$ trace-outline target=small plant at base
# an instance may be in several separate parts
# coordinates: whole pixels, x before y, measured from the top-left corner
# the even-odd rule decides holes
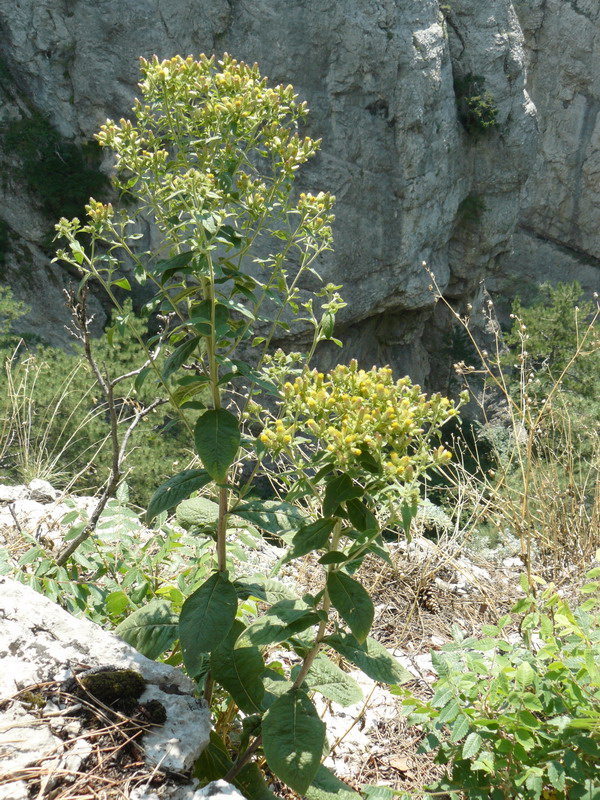
[[[428,730],[423,746],[425,752],[438,748],[437,763],[448,764],[448,774],[429,788],[431,798],[441,791],[475,800],[526,800],[578,798],[592,800],[600,795],[598,765],[600,758],[600,713],[597,706],[600,693],[600,643],[599,586],[600,567],[596,567],[587,574],[588,582],[581,590],[590,598],[574,610],[549,584],[537,598],[530,593],[528,577],[522,575],[521,586],[525,595],[497,625],[484,627],[484,638],[465,638],[457,630],[457,640],[431,655],[439,677],[432,687],[433,697],[425,702],[399,690],[409,721]],[[507,627],[517,621],[521,636],[506,635]]]
[[[226,715],[231,722],[238,708],[245,716],[234,759],[228,758],[229,728],[221,724],[225,742],[215,735],[195,768],[202,782],[225,776],[252,799],[269,793],[252,758],[263,753],[270,769],[294,790],[313,798],[350,791],[321,765],[327,737],[310,695],[318,691],[345,704],[359,690],[355,682],[324,654],[330,647],[379,682],[398,684],[411,677],[383,647],[368,636],[375,610],[367,591],[350,575],[351,567],[369,551],[387,557],[375,511],[380,497],[393,489],[404,492],[397,512],[407,533],[416,509],[415,481],[424,471],[448,460],[446,451],[431,444],[444,420],[456,415],[455,405],[436,396],[428,400],[406,380],[394,383],[388,370],[359,371],[355,364],[324,376],[304,371],[289,388],[286,374],[308,360],[320,341],[332,338],[336,314],[344,306],[334,286],[325,287],[319,312],[310,300],[300,307],[299,282],[332,243],[333,197],[326,192],[293,194],[296,170],[316,152],[319,142],[298,136],[297,125],[306,112],[290,86],[270,88],[257,69],[226,56],[219,62],[203,57],[143,62],[142,100],[135,104],[136,121],[107,122],[98,139],[117,153],[117,185],[151,215],[164,237],[164,252],[136,254],[131,215],[90,199],[87,224],[63,219],[57,227],[67,244],[58,256],[100,282],[116,304],[115,287],[129,289],[116,254],[123,252],[134,261],[137,279],[155,287],[153,304],[170,323],[158,340],[171,352],[160,370],[153,361],[144,375],[157,377],[188,430],[203,468],[180,471],[156,491],[146,512],[149,520],[174,507],[199,490],[212,491],[218,503],[213,529],[216,570],[184,601],[177,626],[178,644],[186,668],[210,702],[215,685],[228,695]],[[287,547],[284,561],[315,552],[322,567],[322,589],[300,598],[269,576],[232,576],[227,557],[232,514],[281,540]],[[314,333],[308,355],[266,359],[274,334],[286,330],[292,315]],[[269,455],[276,455],[294,476],[276,475],[284,489],[277,500],[253,501],[249,494],[254,477],[265,470]],[[293,652],[298,663],[288,673],[268,660],[271,645]],[[143,623],[147,637],[159,635],[166,622],[148,612]],[[267,605],[263,613],[251,621],[242,608],[249,597]],[[347,414],[353,431],[337,430],[334,414]],[[277,414],[266,411],[265,392],[280,406]],[[335,449],[344,435],[344,464],[337,464]],[[236,356],[245,350],[256,354],[251,362]]]

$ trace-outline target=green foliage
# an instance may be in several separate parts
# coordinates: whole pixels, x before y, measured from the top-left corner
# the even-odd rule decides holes
[[[437,749],[437,763],[449,764],[447,774],[428,789],[432,792],[456,792],[468,798],[528,799],[537,800],[541,797],[594,799],[600,796],[600,716],[598,701],[600,694],[600,601],[599,586],[600,566],[592,570],[582,591],[589,599],[573,610],[550,584],[537,599],[529,591],[527,578],[521,581],[526,596],[497,625],[484,628],[484,638],[461,638],[431,655],[439,677],[433,686],[433,698],[423,702],[401,691],[409,721],[428,730],[423,749]],[[521,636],[506,635],[510,624],[518,621]]]
[[[467,133],[475,137],[483,134],[487,134],[498,127],[497,118],[498,110],[493,97],[489,92],[485,91],[485,81],[484,77],[469,73],[463,77],[454,79],[454,89],[459,119]]]
[[[12,291],[9,286],[0,286],[0,355],[6,353],[15,343],[15,338],[11,334],[11,330],[14,322],[21,318],[28,310],[27,306],[14,298]]]
[[[3,149],[18,156],[20,163],[19,171],[23,180],[30,190],[37,194],[44,210],[51,218],[65,214],[72,216],[81,215],[90,196],[103,196],[108,188],[108,181],[105,175],[99,171],[100,151],[95,141],[81,145],[64,140],[46,116],[35,110],[31,115],[9,123],[1,134]]]
[[[76,616],[84,614],[95,622],[110,627],[119,626],[120,635],[149,657],[158,657],[173,644],[173,632],[178,635],[173,619],[187,597],[210,572],[214,563],[210,540],[186,534],[165,523],[153,532],[145,531],[140,516],[117,500],[110,500],[92,537],[78,547],[66,566],[58,567],[51,552],[47,552],[43,543],[28,534],[23,534],[29,548],[20,555],[10,555],[7,550],[0,549],[0,562],[3,574],[10,571],[15,578],[44,594]],[[70,526],[66,536],[67,541],[77,536],[89,523],[88,513],[75,509],[74,501],[66,500],[73,508],[62,521],[62,526]]]
[[[509,365],[527,373],[528,393],[538,398],[546,398],[551,388],[560,381],[560,390],[587,402],[598,400],[600,385],[600,325],[597,318],[597,305],[590,300],[585,300],[579,282],[569,284],[559,283],[555,286],[543,283],[539,288],[540,300],[529,307],[524,307],[518,298],[513,304],[512,311],[513,326],[504,339],[510,351],[507,361]]]
[[[407,379],[393,381],[390,369],[359,370],[355,362],[324,375],[309,370],[309,361],[321,341],[333,339],[335,316],[345,306],[333,284],[301,304],[300,284],[332,242],[332,195],[294,192],[295,172],[318,150],[318,142],[297,133],[306,111],[289,85],[270,88],[257,69],[225,56],[218,63],[201,55],[200,59],[142,60],[142,101],[136,101],[134,121],[106,122],[97,139],[116,153],[116,186],[150,215],[165,239],[161,252],[136,252],[135,213],[90,199],[87,222],[62,219],[56,228],[67,244],[57,257],[100,283],[118,308],[116,288],[130,290],[117,255],[123,251],[134,261],[136,279],[154,288],[149,306],[167,322],[148,343],[131,329],[143,349],[160,348],[165,358],[139,375],[137,390],[152,376],[178,416],[203,469],[178,471],[152,495],[148,520],[177,505],[177,519],[208,542],[217,567],[173,599],[173,611],[179,615],[175,652],[209,701],[215,685],[228,695],[224,743],[217,739],[195,767],[202,782],[226,776],[244,784],[251,797],[265,797],[265,784],[245,776],[253,753],[264,755],[271,770],[298,792],[317,799],[340,792],[340,784],[321,766],[326,734],[311,697],[312,691],[349,700],[360,691],[325,655],[326,645],[356,664],[375,680],[397,684],[411,677],[384,648],[368,636],[374,613],[371,597],[352,573],[368,552],[387,559],[381,528],[397,522],[409,534],[416,511],[419,478],[451,457],[439,443],[440,427],[459,412],[452,402],[437,395],[428,398]],[[266,576],[237,574],[227,555],[235,550],[230,530],[244,521],[281,541],[283,562],[314,553],[320,561],[321,590],[301,599]],[[120,630],[152,654],[172,639],[172,616],[157,602],[120,624]],[[268,356],[272,339],[286,334],[292,321],[313,333],[309,353]],[[269,476],[275,488],[275,498],[260,502],[251,496],[255,476]],[[287,672],[270,654],[272,644],[295,653],[301,662]],[[240,742],[231,723],[236,707],[253,717]],[[226,747],[237,736],[238,761],[230,761]],[[198,489],[202,495],[183,499]]]
[[[75,481],[77,491],[92,491],[103,483],[112,458],[112,451],[109,440],[110,420],[108,409],[95,379],[78,346],[70,353],[51,347],[39,347],[31,354],[22,346],[13,353],[17,339],[2,333],[23,314],[24,305],[13,300],[6,290],[0,290],[0,351],[5,359],[7,380],[2,382],[0,390],[0,408],[4,420],[3,443],[12,443],[5,450],[1,464],[6,474],[16,481],[44,477],[63,487]],[[187,460],[187,439],[182,436],[181,426],[166,428],[171,419],[162,407],[141,422],[132,435],[127,463],[132,500],[145,504],[157,483],[169,475],[175,463]],[[94,342],[93,348],[98,364],[110,364],[111,371],[127,373],[143,354],[138,341],[131,337],[130,327],[140,339],[147,335],[145,323],[132,313],[130,304],[126,304],[120,316],[116,314],[107,334]],[[117,404],[119,418],[123,424],[128,424],[141,404],[152,401],[155,389],[148,382],[136,390],[134,376],[118,385]]]

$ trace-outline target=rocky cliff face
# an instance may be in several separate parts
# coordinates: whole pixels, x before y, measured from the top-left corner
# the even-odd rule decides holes
[[[311,108],[308,134],[324,138],[322,152],[301,178],[305,188],[332,190],[337,196],[336,249],[320,267],[324,279],[344,284],[343,294],[348,303],[342,334],[348,357],[356,356],[366,365],[385,361],[422,382],[429,376],[433,357],[447,346],[448,322],[443,311],[436,312],[424,260],[433,271],[440,289],[457,306],[471,301],[503,255],[511,251],[511,237],[519,218],[521,193],[537,151],[535,109],[525,89],[525,55],[522,29],[510,0],[496,0],[493,9],[475,0],[453,0],[449,6],[434,0],[354,0],[350,2],[269,0],[174,0],[168,4],[135,0],[0,0],[0,86],[4,102],[0,115],[3,137],[1,164],[3,168],[0,245],[4,277],[31,306],[30,328],[55,342],[64,340],[60,288],[66,278],[50,262],[51,203],[36,183],[35,158],[48,157],[38,139],[32,157],[20,144],[39,115],[44,115],[54,153],[67,164],[94,172],[93,153],[86,145],[104,118],[128,115],[137,82],[137,57],[227,51],[244,60],[257,62],[273,82],[292,83]],[[470,96],[489,92],[497,126],[485,127],[465,118]],[[533,198],[544,194],[530,192],[530,226],[539,218]],[[586,130],[591,138],[596,113],[589,110]],[[28,157],[33,160],[33,180],[23,168]],[[584,194],[591,174],[578,184]],[[572,215],[582,219],[582,201]],[[594,234],[584,222],[586,237]]]
[[[515,4],[524,34],[528,63],[527,88],[537,108],[540,134],[539,148],[524,192],[519,225],[514,238],[514,252],[506,258],[492,286],[499,295],[506,294],[509,287],[526,297],[535,297],[535,286],[540,280],[563,281],[578,280],[587,291],[600,291],[600,229],[598,215],[600,199],[600,5],[594,0],[521,0]]]

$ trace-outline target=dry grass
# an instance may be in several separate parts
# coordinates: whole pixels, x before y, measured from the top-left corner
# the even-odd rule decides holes
[[[55,752],[45,753],[40,760],[10,773],[0,771],[0,788],[23,781],[31,798],[51,800],[128,800],[135,787],[155,789],[165,783],[167,775],[157,767],[150,766],[145,762],[141,737],[151,726],[141,718],[125,716],[97,702],[91,703],[62,691],[58,683],[46,683],[32,686],[22,690],[9,701],[21,703],[30,713],[35,713],[36,704],[51,700],[60,708],[53,717],[61,717],[65,722],[62,732],[53,730],[54,735],[64,739]],[[71,767],[70,763],[78,751],[84,756],[78,767]],[[81,727],[81,732],[76,735],[68,735],[69,722]],[[52,715],[44,717],[50,725]],[[170,780],[178,777],[170,774]]]

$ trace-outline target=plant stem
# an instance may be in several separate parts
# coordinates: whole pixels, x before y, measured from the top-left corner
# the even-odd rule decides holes
[[[235,777],[248,762],[262,743],[262,736],[258,736],[252,743],[236,761],[228,772],[222,779],[230,783]]]
[[[300,670],[292,686],[292,690],[297,689],[302,685],[313,663],[321,648],[321,643],[325,637],[328,621],[327,616],[331,606],[327,585],[325,585],[323,599],[321,609],[325,614],[326,618],[320,622],[314,645],[305,657]],[[331,546],[329,552],[336,551],[341,536],[342,526],[342,521],[337,519],[332,536]],[[335,565],[328,566],[328,574],[335,570]]]

